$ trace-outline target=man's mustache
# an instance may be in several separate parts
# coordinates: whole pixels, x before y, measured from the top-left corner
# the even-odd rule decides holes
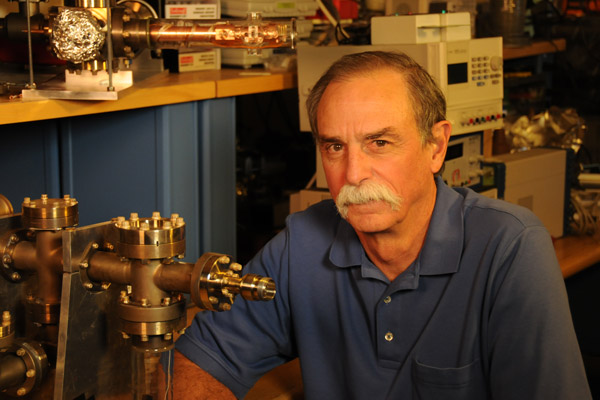
[[[342,187],[336,199],[336,206],[341,216],[346,220],[348,213],[348,206],[354,204],[365,204],[374,201],[384,201],[391,205],[392,210],[397,210],[402,202],[402,198],[393,193],[387,186],[381,183],[370,181],[366,181],[358,185],[353,185],[347,184]]]

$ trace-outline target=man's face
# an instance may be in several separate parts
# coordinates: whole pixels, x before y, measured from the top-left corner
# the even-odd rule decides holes
[[[389,70],[381,70],[358,76],[348,81],[331,83],[324,92],[317,111],[319,138],[318,142],[329,189],[338,206],[342,208],[340,192],[346,184],[352,187],[373,186],[384,186],[396,200],[395,205],[385,200],[363,200],[364,204],[353,203],[347,206],[347,220],[358,232],[373,233],[390,231],[411,223],[413,213],[430,212],[435,198],[435,186],[432,175],[442,166],[436,155],[437,144],[422,144],[404,78],[399,73]]]

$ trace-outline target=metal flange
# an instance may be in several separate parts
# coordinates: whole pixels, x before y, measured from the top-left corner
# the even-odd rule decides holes
[[[50,230],[58,230],[78,225],[78,201],[66,194],[62,199],[58,198],[50,198],[44,193],[40,199],[33,200],[29,198],[25,198],[22,204],[22,222],[24,227],[29,229]]]
[[[116,253],[120,256],[135,259],[161,259],[173,257],[181,257],[185,252],[185,221],[176,214],[172,214],[171,218],[162,218],[159,212],[154,212],[152,218],[139,218],[137,213],[132,213],[128,221],[123,217],[119,217],[115,219],[115,225],[119,233],[119,237],[116,247]]]
[[[16,339],[15,342],[8,351],[8,353],[13,353],[20,358],[25,365],[25,372],[22,383],[6,389],[5,393],[11,396],[16,396],[21,397],[26,395],[39,386],[46,375],[48,371],[48,361],[47,356],[41,345],[36,342],[23,339]]]

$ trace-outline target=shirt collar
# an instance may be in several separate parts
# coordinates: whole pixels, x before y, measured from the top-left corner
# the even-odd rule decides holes
[[[463,243],[463,213],[461,197],[457,192],[447,186],[438,176],[436,182],[437,189],[436,202],[423,248],[416,261],[420,264],[418,275],[433,275],[453,273],[458,270]],[[354,230],[348,222],[340,218],[336,236],[330,249],[329,257],[331,262],[335,265],[342,268],[361,265],[366,258],[361,244]]]

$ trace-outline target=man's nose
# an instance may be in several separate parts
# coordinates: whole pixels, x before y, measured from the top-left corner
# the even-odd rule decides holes
[[[369,177],[371,173],[371,167],[369,159],[367,155],[360,149],[349,149],[347,157],[346,170],[346,180],[348,184],[355,185],[359,185],[361,182]]]

